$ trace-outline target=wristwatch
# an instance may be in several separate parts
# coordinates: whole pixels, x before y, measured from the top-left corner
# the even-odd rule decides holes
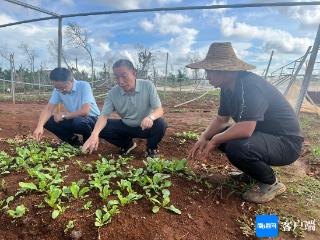
[[[153,121],[157,120],[156,119],[155,117],[150,114],[148,117]]]
[[[66,115],[62,114],[61,118],[63,119],[61,120],[65,120],[66,119]]]

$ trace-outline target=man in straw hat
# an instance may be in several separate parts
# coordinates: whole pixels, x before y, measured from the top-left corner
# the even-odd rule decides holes
[[[190,151],[189,157],[194,158],[196,154],[208,157],[209,153],[217,148],[225,152],[230,162],[243,172],[232,176],[239,181],[243,181],[251,179],[256,183],[252,188],[242,194],[243,199],[251,202],[262,203],[269,201],[286,190],[285,185],[277,180],[271,166],[284,166],[292,163],[299,157],[302,146],[303,140],[297,117],[291,106],[277,89],[262,78],[251,72],[246,71],[256,68],[238,59],[233,50],[231,43],[213,43],[210,47],[206,59],[186,66],[193,69],[205,69],[210,84],[217,88],[221,88],[219,109],[218,114],[213,120]],[[233,125],[227,125],[230,117],[235,121]]]

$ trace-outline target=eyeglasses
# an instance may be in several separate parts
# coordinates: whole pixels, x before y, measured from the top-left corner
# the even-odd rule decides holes
[[[118,81],[122,80],[127,81],[128,79],[128,75],[118,75],[120,76],[114,75],[114,79]]]
[[[64,84],[60,84],[63,85],[61,87],[59,86],[60,87],[55,86],[55,88],[58,92],[65,93],[68,91],[68,85],[72,82],[68,82]]]

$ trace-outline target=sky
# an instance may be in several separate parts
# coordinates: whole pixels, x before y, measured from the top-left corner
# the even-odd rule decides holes
[[[302,56],[310,45],[312,45],[320,22],[320,6],[302,6],[300,7],[273,7],[234,9],[203,10],[137,13],[69,18],[63,19],[63,28],[64,32],[69,23],[76,23],[88,31],[90,44],[97,72],[105,63],[110,64],[120,58],[127,58],[137,63],[138,46],[149,49],[154,54],[156,66],[160,73],[164,73],[166,54],[169,53],[169,71],[176,71],[181,69],[193,59],[204,59],[211,42],[231,42],[239,58],[257,67],[256,72],[261,74],[266,67],[272,50],[275,50],[270,69],[274,69]],[[57,19],[1,28],[0,29],[0,51],[5,54],[15,53],[16,66],[29,67],[26,55],[21,47],[22,44],[27,44],[34,54],[36,69],[41,65],[49,70],[57,66],[57,59],[48,48],[50,40],[57,40]],[[24,2],[61,14],[93,11],[184,6],[272,2],[281,2],[266,0],[261,1],[255,0],[159,0],[59,0],[28,0]],[[48,16],[48,15],[28,9],[0,0],[0,24]],[[63,44],[66,57],[74,65],[77,57],[79,69],[90,69],[90,61],[87,53],[82,49],[78,49],[66,44],[65,37]],[[0,56],[0,67],[4,68],[8,67],[8,61]]]

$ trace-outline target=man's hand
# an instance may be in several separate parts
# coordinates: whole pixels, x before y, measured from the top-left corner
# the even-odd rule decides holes
[[[201,137],[194,145],[190,151],[188,157],[189,159],[193,159],[195,156],[195,155],[199,154],[201,155],[206,147],[209,141],[204,138]]]
[[[61,113],[56,113],[53,115],[54,119],[55,122],[58,123],[63,120],[65,120],[61,117],[64,115],[64,116],[67,114],[63,113],[59,112]]]
[[[142,130],[148,129],[152,127],[153,125],[153,120],[148,116],[149,117],[145,117],[142,121],[140,127],[141,125]]]
[[[99,141],[99,136],[95,135],[91,135],[87,140],[82,147],[82,149],[81,149],[83,153],[87,153],[89,150],[89,153],[93,153],[91,152],[98,149]]]
[[[37,127],[33,133],[33,136],[36,140],[37,141],[39,142],[40,141],[42,137],[44,132],[44,128],[42,127]]]
[[[204,150],[204,156],[207,160],[208,158],[210,153],[216,149],[219,145],[216,142],[214,138],[214,136],[207,144],[205,149]]]

